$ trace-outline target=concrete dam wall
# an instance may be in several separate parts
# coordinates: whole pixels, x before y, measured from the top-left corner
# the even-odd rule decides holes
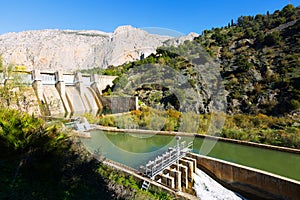
[[[49,72],[34,70],[30,71],[14,72],[14,75],[18,75],[18,79],[22,79],[22,83],[33,89],[34,93],[30,98],[31,100],[36,102],[31,110],[35,110],[34,114],[45,116],[58,117],[69,117],[91,112],[94,115],[100,114],[103,110],[104,107],[112,113],[125,112],[137,109],[137,97],[106,97],[102,96],[102,90],[106,88],[109,84],[111,87],[116,76],[95,75],[97,74],[89,75],[81,74],[80,72],[72,74],[73,73],[63,73],[58,71],[54,72]],[[1,82],[3,87],[11,77],[6,77],[3,72]],[[118,109],[116,109],[116,105],[123,105]]]

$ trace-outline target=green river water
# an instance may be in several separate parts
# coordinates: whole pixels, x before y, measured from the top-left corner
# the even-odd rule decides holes
[[[228,142],[183,136],[180,140],[188,142],[194,141],[193,152],[199,154],[239,164],[246,166],[255,168],[283,176],[289,178],[300,181],[300,154],[289,153],[273,150]],[[145,134],[121,133],[103,132],[105,131],[96,130],[91,132],[92,138],[82,139],[82,141],[88,150],[92,152],[96,152],[109,159],[126,165],[136,169],[165,152],[168,148],[176,145],[176,140],[175,136],[154,134],[154,135]]]

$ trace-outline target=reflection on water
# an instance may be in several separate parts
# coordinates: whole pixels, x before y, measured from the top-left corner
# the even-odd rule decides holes
[[[81,139],[89,151],[93,152],[98,151],[107,158],[134,168],[138,169],[140,165],[143,165],[157,156],[165,152],[168,148],[176,145],[176,141],[175,136],[163,135],[154,135],[152,136],[139,134],[113,133],[105,132],[97,130],[91,132],[92,139]],[[216,158],[255,168],[277,174],[300,181],[300,155],[255,147],[219,141],[216,142],[208,139],[204,139],[207,146],[210,142],[213,147],[207,156]],[[188,142],[192,141],[194,142],[193,153],[203,154],[199,152],[203,144],[204,138],[182,137],[182,141]]]
[[[116,133],[105,132],[99,131],[91,131],[91,139],[82,139],[84,144],[91,153],[96,151],[107,158],[126,165],[131,167],[137,169],[142,165],[153,159],[168,150],[168,148],[176,145],[176,140],[175,136],[170,136],[154,135],[150,138],[149,135],[136,134]],[[182,141],[184,140],[188,142],[193,140],[193,137],[182,137]]]

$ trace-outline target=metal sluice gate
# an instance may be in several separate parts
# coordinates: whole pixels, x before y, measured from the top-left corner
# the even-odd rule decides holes
[[[168,149],[168,151],[157,157],[152,161],[153,160],[148,161],[148,162],[145,166],[141,166],[140,169],[141,172],[153,180],[155,176],[179,160],[187,155],[187,153],[191,152],[193,148],[193,142],[189,142],[187,145],[185,140],[179,144],[180,137],[176,137],[177,143],[177,145]]]

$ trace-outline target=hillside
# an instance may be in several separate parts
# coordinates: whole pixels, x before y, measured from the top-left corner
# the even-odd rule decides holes
[[[222,76],[225,81],[226,89],[229,93],[227,100],[229,113],[249,113],[253,114],[262,113],[272,115],[281,115],[300,108],[300,56],[300,15],[299,8],[295,8],[290,4],[280,11],[276,11],[272,14],[268,13],[264,15],[259,14],[255,16],[243,16],[238,19],[236,23],[231,23],[226,27],[205,31],[201,37],[195,39],[202,44],[211,55],[219,60],[221,67],[221,72]]]
[[[249,114],[256,114],[260,113],[279,116],[295,111],[300,108],[300,25],[299,8],[288,5],[280,11],[276,11],[272,14],[268,13],[264,15],[260,14],[253,16],[243,16],[238,19],[236,23],[233,20],[228,26],[205,31],[192,42],[187,41],[175,47],[161,47],[157,49],[157,53],[151,55],[143,60],[130,63],[116,67],[111,67],[103,72],[106,74],[123,76],[130,74],[130,69],[146,64],[161,65],[168,66],[178,71],[186,77],[196,92],[198,106],[195,104],[196,113],[207,113],[211,111],[211,106],[215,104],[214,88],[220,87],[220,82],[212,81],[207,85],[207,77],[212,76],[211,72],[207,73],[207,69],[214,68],[213,72],[220,72],[225,89],[224,91],[218,90],[217,97],[226,96],[226,102],[227,113],[232,114],[244,113]],[[166,108],[165,104],[176,109],[176,98],[170,98],[172,94],[165,89],[154,84],[149,86],[142,85],[129,95],[137,95],[143,102],[152,107],[159,105]],[[116,86],[121,88],[126,86],[126,81],[120,86],[121,77],[115,81]],[[107,89],[105,95],[115,90],[115,87]],[[200,67],[203,71],[199,72]]]

